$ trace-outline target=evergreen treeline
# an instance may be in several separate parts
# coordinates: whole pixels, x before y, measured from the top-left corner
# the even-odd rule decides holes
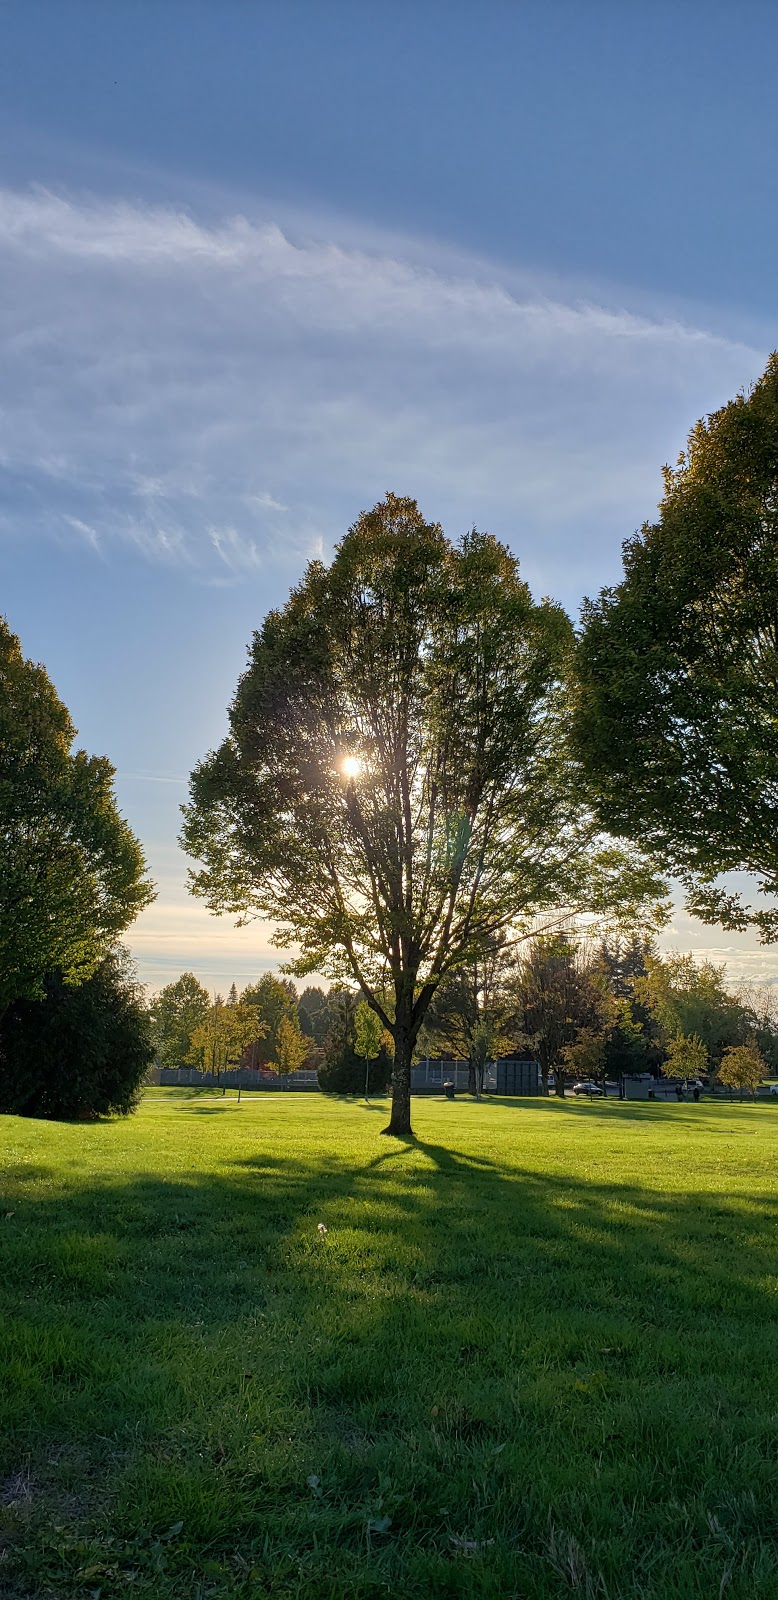
[[[419,1044],[418,1055],[448,1054],[469,1061],[472,1092],[481,1092],[487,1064],[502,1055],[531,1052],[540,1063],[545,1086],[562,1089],[565,1076],[574,1075],[603,1081],[646,1072],[679,1076],[717,1073],[728,1050],[753,1045],[766,1070],[778,1071],[778,1013],[768,989],[730,991],[724,967],[686,955],[660,956],[653,940],[637,935],[604,938],[595,944],[567,931],[540,935],[519,948],[497,941],[486,959],[459,970],[439,989]],[[170,1067],[193,1065],[214,1072],[229,1064],[260,1067],[282,1076],[302,1066],[318,1071],[321,1088],[334,1093],[383,1093],[391,1082],[391,1041],[384,1035],[368,1059],[360,1047],[359,995],[345,986],[297,988],[290,980],[268,973],[239,993],[234,983],[227,996],[211,996],[190,972],[157,994],[148,1009],[159,1062]]]

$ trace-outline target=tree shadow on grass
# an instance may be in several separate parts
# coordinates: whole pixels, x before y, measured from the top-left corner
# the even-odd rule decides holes
[[[728,1570],[727,1598],[769,1596],[778,1569],[762,1537],[778,1485],[771,1436],[775,1195],[749,1192],[665,1194],[644,1186],[525,1170],[425,1140],[408,1140],[355,1169],[336,1157],[260,1152],[216,1173],[71,1182],[38,1166],[35,1182],[18,1181],[2,1249],[0,1281],[9,1316],[0,1356],[2,1475],[27,1465],[37,1489],[26,1510],[8,1511],[11,1574],[75,1595],[88,1559],[70,1562],[47,1544],[43,1524],[53,1519],[104,1561],[109,1537],[118,1593],[126,1570],[146,1574],[158,1597],[192,1591],[214,1559],[224,1565],[226,1593],[240,1594],[235,1556],[282,1596],[410,1594],[563,1596],[577,1571],[582,1591],[633,1599],[716,1594]],[[391,1533],[365,1533],[388,1516]],[[457,1538],[476,1546],[464,1563]],[[181,1534],[153,1539],[182,1522]]]
[[[687,1101],[625,1101],[614,1098],[572,1099],[550,1095],[546,1097],[491,1097],[488,1102],[491,1106],[531,1112],[547,1112],[553,1108],[553,1113],[573,1117],[617,1118],[621,1121],[639,1123],[664,1121],[675,1125],[680,1123],[709,1129],[719,1123],[721,1111],[732,1109],[751,1110],[771,1105],[768,1100],[744,1101],[702,1101],[698,1104]],[[778,1110],[778,1096],[773,1105]],[[466,1102],[475,1106],[476,1101]]]

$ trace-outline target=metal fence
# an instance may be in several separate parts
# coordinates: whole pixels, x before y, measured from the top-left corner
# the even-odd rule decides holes
[[[312,1070],[302,1070],[283,1076],[271,1074],[253,1068],[227,1069],[217,1073],[203,1072],[195,1068],[161,1068],[159,1074],[160,1085],[201,1088],[218,1087],[231,1087],[261,1091],[319,1091],[317,1072]]]
[[[502,1058],[488,1066],[484,1080],[484,1092],[491,1094],[515,1096],[536,1095],[542,1092],[540,1068],[536,1061],[522,1058]],[[453,1083],[457,1092],[468,1091],[469,1069],[466,1062],[442,1058],[426,1058],[412,1066],[411,1079],[412,1092],[419,1094],[441,1093],[445,1083]]]

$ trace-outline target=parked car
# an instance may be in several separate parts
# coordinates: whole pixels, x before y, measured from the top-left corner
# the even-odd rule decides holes
[[[769,1086],[769,1094],[774,1096],[778,1096],[778,1083],[774,1083]]]
[[[586,1094],[593,1095],[603,1095],[604,1091],[601,1085],[591,1080],[584,1080],[573,1085],[573,1093],[576,1095]]]

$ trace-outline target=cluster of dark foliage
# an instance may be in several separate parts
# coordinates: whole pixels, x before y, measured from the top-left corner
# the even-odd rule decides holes
[[[318,1070],[319,1085],[324,1092],[336,1094],[364,1094],[366,1081],[366,1063],[355,1051],[352,1045],[346,1043],[326,1054]],[[387,1092],[391,1082],[393,1058],[383,1045],[377,1058],[367,1065],[367,1090],[369,1095],[381,1095]]]
[[[154,1055],[147,1012],[127,954],[119,948],[106,956],[89,979],[77,986],[67,985],[58,973],[46,979],[43,1000],[19,1000],[9,1006],[0,1022],[0,1113],[85,1120],[98,1115],[131,1113],[137,1102],[141,1084]]]
[[[318,1067],[319,1084],[323,1092],[337,1094],[363,1094],[378,1095],[386,1093],[392,1080],[393,1058],[386,1044],[382,1044],[376,1058],[367,1063],[356,1051],[355,1020],[360,997],[356,992],[345,987],[333,986],[327,997],[328,1028],[323,1047],[323,1058]]]

